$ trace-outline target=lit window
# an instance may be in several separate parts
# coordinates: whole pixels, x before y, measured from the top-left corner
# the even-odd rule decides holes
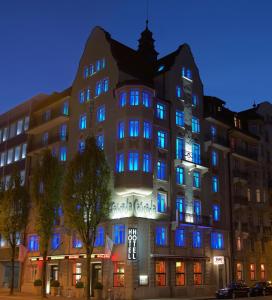
[[[194,213],[198,219],[199,216],[200,218],[201,212],[201,204],[200,200],[195,200],[193,201],[194,207]]]
[[[52,235],[51,242],[51,249],[57,249],[60,245],[61,240],[60,239],[60,233],[55,233]]]
[[[93,64],[91,64],[89,70],[90,76],[94,74],[95,73],[95,69]]]
[[[85,141],[83,140],[79,140],[78,145],[79,152],[82,153],[85,149]]]
[[[181,73],[182,77],[185,77],[186,75],[186,68],[184,67],[182,67]]]
[[[87,88],[86,93],[86,101],[90,101],[91,97],[91,92],[90,88]]]
[[[8,150],[7,160],[7,164],[11,164],[13,161],[13,148]]]
[[[66,161],[67,159],[67,151],[66,147],[61,147],[60,150],[60,161]]]
[[[243,280],[243,267],[242,263],[237,263],[236,266],[236,278],[238,281]]]
[[[142,101],[144,106],[148,108],[151,107],[151,96],[149,92],[143,91],[142,94]]]
[[[83,90],[79,92],[79,101],[80,103],[84,103],[85,99],[84,92]]]
[[[224,238],[222,233],[214,232],[212,232],[211,235],[211,245],[212,249],[223,249],[224,247]]]
[[[98,60],[96,62],[96,72],[100,71],[101,67],[101,62],[102,61]]]
[[[129,136],[132,137],[138,137],[139,135],[139,121],[137,120],[130,120],[129,123]]]
[[[200,181],[201,183],[200,178],[200,172],[196,171],[193,171],[193,187],[198,188],[200,188]]]
[[[200,248],[202,247],[202,243],[201,234],[199,231],[194,231],[193,234],[193,248]]]
[[[157,211],[161,213],[165,213],[167,209],[167,195],[166,193],[158,192],[157,195]]]
[[[237,251],[241,251],[242,249],[242,241],[241,237],[237,237],[236,242],[236,247]]]
[[[96,139],[97,146],[102,150],[104,149],[104,136],[105,135],[101,134],[97,136]]]
[[[30,235],[28,238],[28,250],[31,252],[35,252],[39,251],[39,239],[38,235]]]
[[[200,131],[200,123],[198,118],[194,117],[192,117],[192,132],[197,133],[201,132]]]
[[[176,89],[176,94],[177,98],[181,98],[182,96],[182,88],[179,86],[177,86]]]
[[[176,158],[179,159],[183,159],[184,153],[184,139],[179,137],[177,137],[176,140]]]
[[[83,78],[86,79],[88,78],[89,74],[89,68],[88,67],[84,67]]]
[[[175,232],[175,246],[180,247],[184,247],[185,245],[185,237],[184,230],[182,229],[176,229]]]
[[[186,72],[186,77],[190,79],[192,79],[192,74],[190,69],[187,69]]]
[[[60,127],[60,137],[61,141],[66,141],[67,137],[67,126],[66,124],[62,124]]]
[[[139,105],[139,90],[131,90],[130,93],[130,104],[131,106],[135,106]]]
[[[184,286],[185,284],[185,262],[177,261],[176,262],[176,286]]]
[[[181,167],[176,167],[176,183],[179,184],[184,184],[184,169]]]
[[[220,219],[220,206],[218,204],[214,204],[213,207],[213,220],[215,221],[219,221]]]
[[[125,225],[123,224],[117,224],[113,225],[113,240],[114,244],[124,244],[125,242]]]
[[[119,96],[119,103],[120,107],[124,107],[126,105],[126,101],[127,93],[125,92],[121,92]]]
[[[104,79],[102,84],[103,86],[103,92],[106,92],[104,93],[108,92],[109,88],[109,79]]]
[[[67,101],[63,103],[62,113],[65,115],[69,115],[69,102]]]
[[[185,202],[184,197],[180,196],[177,196],[176,201],[176,210],[178,211],[179,215],[179,220],[183,220],[184,218],[184,204]]]
[[[119,153],[117,154],[116,167],[116,171],[117,173],[124,172],[124,155],[123,153]]]
[[[100,122],[105,121],[105,105],[101,105],[103,106],[98,107],[97,112],[97,122]]]
[[[143,156],[143,172],[151,172],[151,154],[149,153],[144,153]]]
[[[144,121],[143,126],[143,137],[146,139],[151,139],[152,133],[152,126],[150,122]]]
[[[6,126],[3,130],[3,134],[2,139],[3,142],[7,140],[8,136],[8,129]]]
[[[26,116],[24,120],[24,131],[27,131],[29,127],[30,117],[28,116]]]
[[[161,131],[161,130],[157,132],[157,146],[160,148],[165,149],[167,146],[167,135],[165,131]]]
[[[197,95],[193,95],[192,98],[192,104],[195,108],[197,106],[199,101],[198,102],[198,98]]]
[[[2,152],[1,154],[1,158],[0,167],[1,167],[5,166],[6,162],[6,152]]]
[[[184,127],[184,112],[179,110],[176,110],[176,125],[179,126]]]
[[[202,266],[201,262],[194,262],[193,265],[193,271],[194,285],[201,285],[203,281],[202,270]]]
[[[129,152],[128,157],[129,171],[138,171],[139,167],[139,156],[138,152]]]
[[[114,266],[113,281],[113,286],[116,287],[124,287],[125,283],[125,264],[126,263],[118,261],[120,262],[114,262]]]
[[[156,117],[160,119],[165,119],[166,117],[166,107],[165,105],[161,103],[157,103],[156,108]]]
[[[166,268],[165,261],[155,261],[155,280],[156,286],[166,286]]]
[[[77,282],[80,282],[82,277],[82,263],[74,263],[73,266],[73,275],[72,273],[73,279],[73,286],[75,286]]]
[[[102,60],[101,58],[101,69],[104,69],[106,65],[106,62],[104,57]]]
[[[156,241],[156,245],[159,246],[166,246],[167,244],[167,232],[165,227],[159,226],[157,227],[156,228],[155,237]]]
[[[162,161],[158,161],[157,164],[157,179],[164,180],[166,180],[166,163]]]
[[[218,164],[218,155],[217,151],[213,150],[212,151],[211,155],[212,159],[212,166],[217,166]]]
[[[27,144],[25,143],[21,145],[23,146],[22,147],[21,157],[23,160],[26,156]]]
[[[94,245],[96,247],[100,247],[104,246],[104,235],[105,235],[104,231],[104,227],[100,226],[98,226],[97,229],[96,233],[96,237]]]
[[[261,201],[260,189],[256,189],[256,202],[258,203],[262,202]]]
[[[266,276],[265,265],[264,264],[260,264],[260,270],[261,272],[260,276],[261,280],[265,281],[266,280]]]
[[[124,121],[120,121],[118,124],[118,137],[119,139],[123,139],[125,136],[125,125]]]
[[[212,138],[216,137],[217,132],[216,127],[212,125],[210,128],[211,136]]]
[[[200,145],[195,143],[193,143],[192,148],[192,158],[194,163],[199,164],[201,163],[200,152]]]
[[[256,281],[256,265],[254,264],[250,264],[250,280],[254,281],[255,279]]]
[[[18,161],[20,159],[21,145],[17,146],[15,148],[14,158],[14,161]]]
[[[23,119],[22,119],[17,122],[17,126],[16,135],[18,135],[22,133],[23,129]]]
[[[102,92],[102,84],[103,86],[102,81],[98,81],[96,84],[95,93],[96,96],[99,96]]]
[[[212,192],[218,192],[219,190],[219,183],[218,176],[214,175],[213,177],[212,175]]]
[[[86,114],[82,115],[81,115],[79,119],[79,128],[82,130],[87,128],[87,118]]]

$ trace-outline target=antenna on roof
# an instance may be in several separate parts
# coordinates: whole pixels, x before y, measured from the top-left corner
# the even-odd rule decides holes
[[[146,29],[148,29],[149,15],[149,0],[146,0]]]

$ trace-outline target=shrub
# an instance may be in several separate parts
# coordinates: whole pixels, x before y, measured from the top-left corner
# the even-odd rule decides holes
[[[42,286],[42,280],[40,279],[36,279],[34,282],[34,286]]]

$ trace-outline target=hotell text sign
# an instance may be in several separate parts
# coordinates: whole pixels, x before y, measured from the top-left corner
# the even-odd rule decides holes
[[[127,245],[127,256],[128,260],[136,260],[137,258],[137,228],[128,228],[128,235],[127,240],[128,238]]]

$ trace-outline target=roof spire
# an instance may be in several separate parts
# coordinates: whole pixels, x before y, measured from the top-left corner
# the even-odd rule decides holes
[[[253,106],[255,109],[256,105],[255,99],[254,98]]]

